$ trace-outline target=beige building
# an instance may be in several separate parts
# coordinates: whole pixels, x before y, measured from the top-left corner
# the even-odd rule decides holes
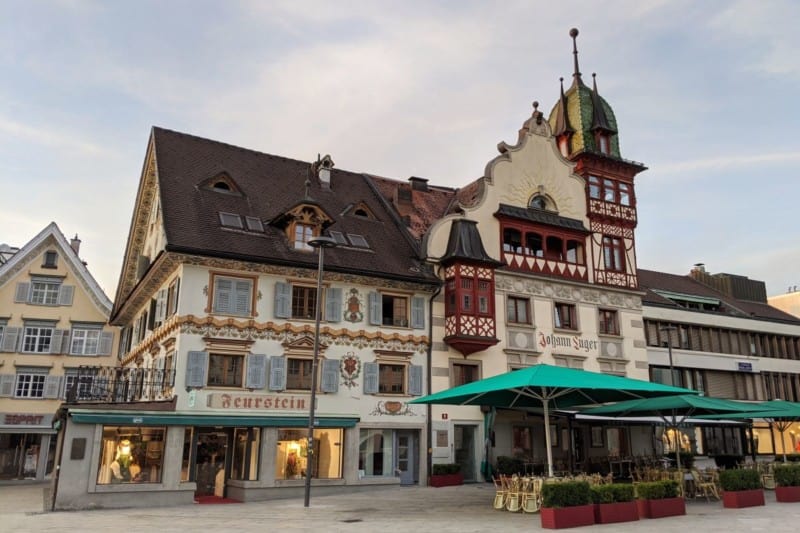
[[[793,286],[784,294],[769,297],[768,299],[769,305],[797,317],[800,317],[800,290],[798,290],[797,286]]]
[[[116,328],[106,325],[112,304],[79,257],[80,240],[76,237],[68,242],[55,223],[51,223],[21,249],[2,246],[4,260],[0,267],[0,479],[42,479],[50,473],[54,455],[55,433],[52,427],[53,417],[61,402],[71,390],[77,392],[78,371],[81,366],[114,364],[113,347]]]

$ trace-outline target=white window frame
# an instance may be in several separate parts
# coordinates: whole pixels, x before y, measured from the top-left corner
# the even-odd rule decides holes
[[[294,228],[294,233],[293,240],[294,244],[293,247],[298,250],[313,251],[313,247],[307,243],[314,238],[314,226],[309,224],[297,223]]]
[[[33,279],[31,285],[29,303],[35,305],[42,305],[55,306],[59,305],[59,295],[62,282],[55,280],[37,280]]]
[[[83,381],[79,385],[76,397],[76,399],[87,399],[91,398],[91,394],[93,381],[92,377],[87,375],[81,376],[76,369],[66,369],[64,376],[64,387],[61,398],[66,400],[70,389],[79,378],[83,378]]]
[[[17,372],[14,389],[14,398],[44,398],[44,392],[47,375],[46,373],[30,372]]]
[[[73,326],[70,340],[69,355],[97,355],[102,332],[102,328],[98,327],[84,326]],[[91,348],[93,342],[93,350]]]
[[[24,328],[22,346],[22,353],[42,353],[46,354],[50,353],[54,333],[56,329],[54,325],[32,324],[26,324]],[[28,349],[30,338],[34,343],[34,349]],[[44,332],[45,330],[50,330],[45,336]],[[46,338],[46,347],[43,344]]]

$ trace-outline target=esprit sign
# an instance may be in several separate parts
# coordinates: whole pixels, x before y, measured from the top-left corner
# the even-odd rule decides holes
[[[272,410],[279,411],[308,410],[308,405],[307,398],[302,396],[284,395],[256,395],[234,394],[222,393],[224,394],[209,394],[207,406],[211,408],[218,408],[240,410]]]
[[[42,425],[44,419],[44,415],[26,414],[14,414],[10,413],[4,415],[4,424],[9,425]]]
[[[549,348],[564,348],[586,352],[595,351],[599,349],[599,341],[587,339],[577,336],[553,335],[555,334],[546,335],[540,332],[539,335],[539,344],[542,349]]]

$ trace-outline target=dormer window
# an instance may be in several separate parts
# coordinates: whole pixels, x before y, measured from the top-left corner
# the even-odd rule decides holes
[[[214,183],[212,187],[214,189],[222,191],[229,191],[232,189],[231,188],[228,183],[227,183],[223,181],[219,181],[215,183]]]
[[[314,248],[307,243],[314,237],[314,229],[312,226],[300,223],[295,224],[294,237],[294,249],[312,251]]]
[[[597,143],[599,150],[602,154],[610,154],[610,139],[608,134],[602,133],[597,133]]]
[[[57,262],[58,256],[57,252],[53,251],[46,251],[44,255],[44,259],[43,261],[42,268],[46,268],[53,269],[57,268]]]

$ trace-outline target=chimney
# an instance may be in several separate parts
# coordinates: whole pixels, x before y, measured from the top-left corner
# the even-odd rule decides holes
[[[75,254],[79,256],[81,241],[78,237],[77,233],[70,241],[70,247],[74,250]]]
[[[704,273],[706,272],[704,263],[697,263],[693,265],[692,272],[700,272]]]
[[[428,180],[420,177],[413,176],[409,178],[410,183],[411,181],[412,190],[427,192],[429,187],[427,186]]]
[[[318,154],[318,160],[311,165],[316,174],[323,188],[330,188],[331,184],[331,170],[334,166],[334,162],[329,154],[327,154],[320,159]]]

